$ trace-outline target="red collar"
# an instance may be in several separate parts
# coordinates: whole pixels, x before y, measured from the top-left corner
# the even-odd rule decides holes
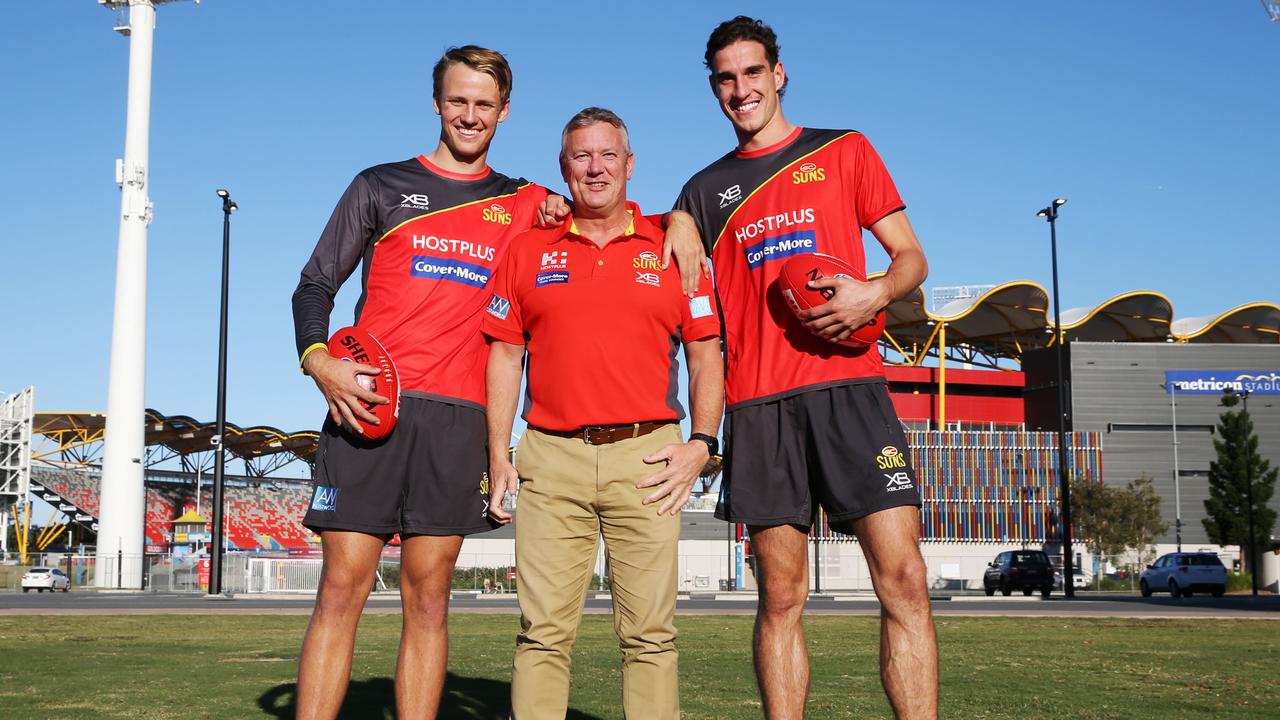
[[[467,174],[452,172],[444,169],[431,162],[425,155],[419,155],[417,159],[425,168],[432,172],[445,178],[464,182],[480,180],[487,176],[492,172],[490,167],[486,165],[482,171],[472,174]]]
[[[749,151],[735,150],[735,156],[742,159],[751,159],[769,154],[781,149],[795,141],[799,136],[804,128],[797,126],[794,130],[781,140],[769,146],[760,149]]]
[[[661,237],[661,229],[653,224],[647,217],[642,214],[638,204],[632,201],[627,201],[626,206],[628,211],[631,215],[631,221],[620,237],[629,238],[633,237],[656,243]],[[556,237],[551,242],[557,242],[570,235],[581,237],[576,231],[573,215],[569,215],[554,232]]]

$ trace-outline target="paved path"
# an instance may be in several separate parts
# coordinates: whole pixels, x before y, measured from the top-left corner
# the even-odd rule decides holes
[[[951,594],[934,596],[932,606],[937,616],[1108,617],[1208,619],[1257,619],[1280,620],[1280,596],[1228,595],[1218,599],[1203,595],[1182,600],[1159,596],[1148,598],[1119,593],[1084,593],[1071,600],[1057,595],[1045,600],[1037,596],[987,597],[983,595]],[[0,616],[29,615],[148,615],[152,614],[247,615],[279,614],[309,615],[315,598],[310,595],[240,595],[230,598],[201,595],[99,591],[75,591],[68,593],[0,593]],[[753,592],[680,594],[679,614],[755,614],[756,599]],[[853,615],[879,615],[879,605],[872,593],[826,593],[809,598],[808,614]],[[470,592],[455,592],[451,604],[452,612],[518,613],[515,595],[481,595]],[[368,614],[399,614],[399,596],[391,592],[373,594],[365,608]],[[608,594],[590,593],[586,601],[586,613],[606,613],[612,611]]]

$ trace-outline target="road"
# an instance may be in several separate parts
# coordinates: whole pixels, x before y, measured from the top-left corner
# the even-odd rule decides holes
[[[938,594],[933,596],[932,609],[937,616],[1093,617],[1280,620],[1280,596],[1229,595],[1219,598],[1200,596],[1184,599],[1156,596],[1147,598],[1121,593],[1080,592],[1073,600],[1056,595],[1044,600],[1037,596],[986,597],[980,594]],[[233,597],[141,592],[75,591],[68,593],[0,593],[0,616],[65,614],[98,615],[196,614],[203,615],[310,614],[314,599],[312,595],[238,595]],[[678,602],[678,614],[755,614],[755,593],[708,593],[682,593]],[[871,593],[826,593],[811,596],[806,611],[810,614],[853,615],[878,615],[880,606]],[[455,592],[451,601],[452,612],[518,613],[515,595],[482,595],[471,592]],[[364,611],[369,614],[399,613],[399,598],[393,591],[372,594]],[[612,608],[608,594],[589,593],[586,602],[587,613],[607,613]]]

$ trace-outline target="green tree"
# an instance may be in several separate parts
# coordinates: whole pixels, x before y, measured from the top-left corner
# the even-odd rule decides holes
[[[1119,539],[1117,529],[1120,519],[1117,509],[1117,490],[1100,482],[1091,482],[1073,479],[1071,485],[1071,511],[1073,523],[1076,527],[1076,533],[1093,555],[1101,557],[1109,557],[1123,553],[1124,545]]]
[[[1093,554],[1104,559],[1113,559],[1132,549],[1137,551],[1141,561],[1147,557],[1155,540],[1169,528],[1160,515],[1160,502],[1151,478],[1144,475],[1122,487],[1112,486],[1097,482],[1073,481],[1071,492],[1072,516],[1080,537]]]
[[[1252,420],[1243,409],[1234,409],[1241,401],[1240,395],[1227,391],[1220,402],[1227,409],[1220,416],[1214,445],[1218,460],[1211,462],[1208,482],[1209,496],[1204,502],[1207,517],[1201,521],[1211,541],[1220,545],[1240,545],[1245,570],[1253,573],[1253,558],[1246,557],[1249,543],[1249,485],[1252,480],[1254,530],[1253,545],[1257,551],[1265,548],[1276,519],[1276,512],[1267,506],[1274,492],[1278,472],[1258,451],[1258,437],[1254,434]]]
[[[1119,494],[1121,535],[1128,547],[1137,551],[1139,563],[1144,565],[1153,554],[1152,550],[1156,540],[1168,530],[1168,523],[1164,521],[1160,509],[1160,500],[1151,477],[1145,474],[1127,484],[1125,490]]]

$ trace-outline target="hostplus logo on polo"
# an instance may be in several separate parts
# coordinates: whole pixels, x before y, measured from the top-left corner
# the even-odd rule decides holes
[[[567,271],[568,251],[547,251],[542,254],[540,270],[535,279],[535,288],[540,288],[549,285],[569,283],[569,275]]]
[[[568,251],[551,251],[542,253],[540,271],[559,270],[567,269]]]

